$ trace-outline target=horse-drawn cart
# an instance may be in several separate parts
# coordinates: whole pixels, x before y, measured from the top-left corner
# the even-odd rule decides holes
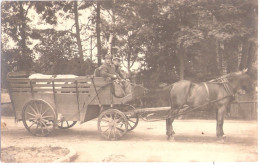
[[[225,112],[234,98],[233,97],[239,89],[250,91],[253,86],[250,76],[246,70],[240,72],[232,73],[210,81],[197,84],[190,81],[184,80],[175,83],[169,86],[165,89],[169,98],[171,107],[145,108],[136,109],[132,106],[126,104],[130,101],[147,95],[145,88],[139,85],[132,86],[132,95],[121,98],[115,97],[112,82],[100,77],[94,77],[90,76],[82,77],[75,76],[68,78],[62,76],[48,76],[47,78],[19,77],[19,78],[11,73],[8,76],[10,97],[12,102],[16,120],[18,121],[22,120],[27,130],[34,135],[39,136],[45,136],[50,134],[57,126],[62,129],[66,129],[75,125],[78,120],[82,123],[98,118],[98,130],[106,139],[115,140],[123,136],[129,131],[134,129],[137,125],[139,120],[139,116],[145,120],[166,120],[166,127],[168,139],[173,138],[174,132],[172,128],[173,119],[179,116],[197,110],[210,104],[217,105],[216,117],[217,123],[217,137],[224,137],[223,126]],[[148,93],[155,92],[157,95],[158,90],[152,90]]]
[[[16,121],[22,121],[27,130],[34,135],[39,136],[46,136],[52,133],[56,127],[63,129],[67,129],[75,125],[79,121],[82,123],[98,118],[98,131],[106,138],[112,140],[118,139],[137,126],[139,118],[134,111],[134,107],[125,103],[131,100],[131,96],[122,98],[116,98],[113,94],[111,83],[112,82],[100,77],[80,77],[66,78],[63,76],[51,76],[48,78],[33,78],[28,75],[21,76],[14,73],[9,73],[8,76],[9,88],[9,92],[15,116]]]

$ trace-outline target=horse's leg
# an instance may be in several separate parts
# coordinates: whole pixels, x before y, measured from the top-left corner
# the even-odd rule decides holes
[[[169,111],[169,114],[170,118],[166,119],[166,134],[168,137],[166,138],[170,141],[174,141],[174,137],[173,136],[175,133],[173,129],[172,123],[173,123],[175,117],[173,116],[177,114],[178,114],[178,113],[180,109],[174,109],[176,108],[172,109]],[[176,111],[178,112],[175,112]]]
[[[217,137],[219,138],[223,138],[224,134],[223,129],[224,120],[224,116],[226,109],[226,107],[225,106],[221,106],[219,109],[218,107],[216,119],[217,120],[216,133]]]
[[[173,135],[176,133],[173,131],[173,127],[172,124],[174,120],[174,118],[169,118],[167,119],[166,120],[166,134],[168,137],[166,138],[170,141],[173,141],[174,139]]]

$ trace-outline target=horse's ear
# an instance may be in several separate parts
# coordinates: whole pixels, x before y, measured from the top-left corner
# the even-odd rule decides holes
[[[243,68],[242,73],[246,73],[248,70],[248,68],[245,69],[244,70]]]

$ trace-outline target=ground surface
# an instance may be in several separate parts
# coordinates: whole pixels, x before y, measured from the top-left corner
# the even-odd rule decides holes
[[[128,133],[120,141],[108,141],[103,139],[97,131],[97,121],[95,120],[81,124],[76,124],[73,128],[64,130],[58,129],[49,137],[36,137],[27,132],[22,123],[15,124],[13,118],[9,117],[2,117],[2,121],[8,125],[1,131],[1,142],[2,148],[11,146],[18,147],[31,146],[29,147],[40,146],[56,146],[73,148],[78,155],[74,162],[102,162],[141,161],[161,161],[184,162],[197,161],[214,162],[257,161],[258,152],[257,145],[257,121],[238,121],[226,120],[224,126],[224,130],[227,137],[225,143],[217,142],[215,135],[215,120],[178,120],[174,122],[174,128],[176,133],[175,138],[176,142],[167,142],[165,132],[165,121],[151,122],[140,121],[136,129]]]
[[[40,163],[47,162],[52,162],[61,158],[69,153],[69,151],[67,148],[55,147],[48,146],[40,147],[31,147],[27,145],[24,145],[27,147],[18,147],[10,146],[6,148],[2,148],[1,151],[1,161],[7,163],[20,163],[31,162],[35,163],[42,162]]]

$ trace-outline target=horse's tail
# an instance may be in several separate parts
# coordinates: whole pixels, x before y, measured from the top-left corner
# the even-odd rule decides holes
[[[196,84],[186,80],[182,80],[175,83],[168,87],[166,88],[170,88],[169,92],[170,98],[171,107],[176,109],[179,108],[183,107],[183,105],[187,104],[190,97],[192,93],[193,88],[197,85]],[[178,101],[177,99],[178,97]]]
[[[187,95],[190,96],[192,91],[193,87],[195,87],[195,83],[192,82],[191,81],[189,86]]]
[[[190,98],[191,94],[192,96],[192,91],[196,84],[192,82],[190,82],[188,86],[187,92],[186,95],[186,104],[189,105],[190,104],[190,100],[189,102]]]

